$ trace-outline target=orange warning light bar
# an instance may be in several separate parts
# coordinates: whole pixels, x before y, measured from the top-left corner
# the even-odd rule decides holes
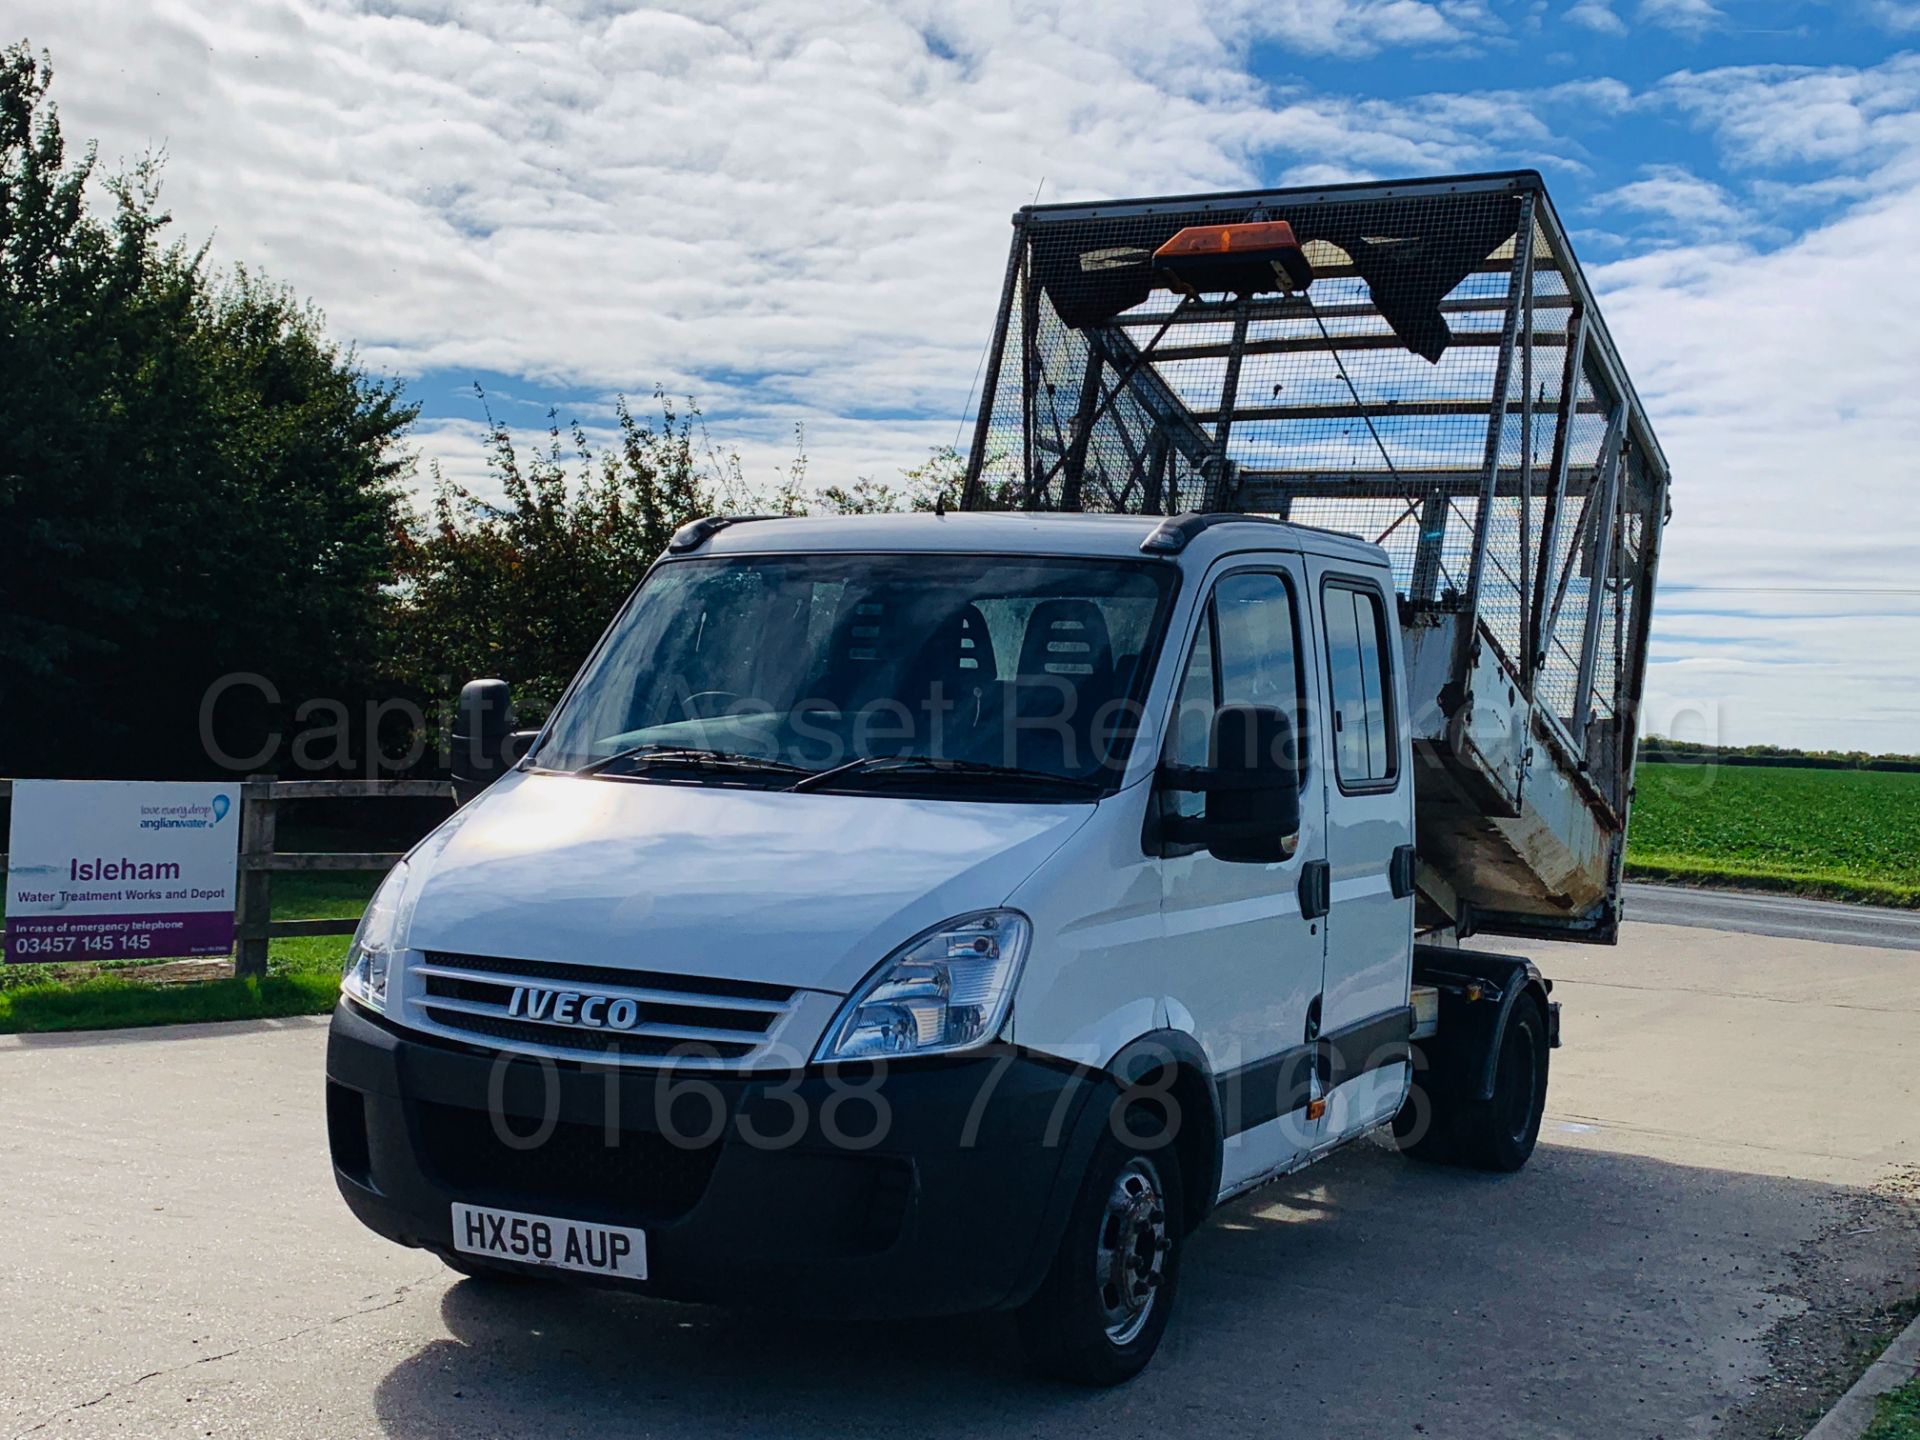
[[[1198,292],[1231,292],[1239,294],[1305,289],[1313,279],[1312,267],[1287,221],[1259,221],[1246,223],[1193,226],[1180,230],[1153,252],[1153,266],[1168,275],[1176,289]]]

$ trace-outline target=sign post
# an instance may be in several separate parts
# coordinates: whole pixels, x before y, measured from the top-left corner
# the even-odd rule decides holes
[[[232,784],[21,780],[13,784],[6,901],[6,963],[27,963],[225,955],[234,942],[239,791]]]

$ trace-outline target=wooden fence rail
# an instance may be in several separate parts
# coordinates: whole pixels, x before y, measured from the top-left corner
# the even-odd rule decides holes
[[[272,879],[276,873],[384,873],[402,858],[402,852],[285,852],[275,848],[279,805],[285,801],[367,798],[426,798],[452,800],[451,786],[445,781],[391,780],[283,781],[259,776],[243,784],[235,958],[235,974],[264,976],[270,939],[278,937],[351,935],[359,922],[350,918],[283,921],[272,920]]]
[[[351,918],[274,921],[272,917],[272,883],[274,874],[385,872],[402,858],[402,852],[346,852],[282,851],[277,849],[278,809],[288,801],[385,798],[453,800],[450,784],[441,780],[338,780],[282,781],[269,776],[251,778],[240,784],[241,808],[236,907],[235,975],[265,976],[269,941],[274,938],[350,935],[359,923]],[[14,781],[0,777],[0,800],[10,799]],[[7,856],[0,852],[0,876],[6,872]]]

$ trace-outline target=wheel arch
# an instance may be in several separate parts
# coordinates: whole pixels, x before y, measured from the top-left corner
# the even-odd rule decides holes
[[[1180,1030],[1160,1029],[1141,1035],[1121,1048],[1107,1068],[1121,1089],[1115,1105],[1145,1103],[1159,1107],[1180,1163],[1186,1228],[1193,1229],[1210,1213],[1219,1194],[1223,1139],[1219,1093],[1210,1063],[1195,1037]]]
[[[1445,1086],[1462,1100],[1485,1101],[1493,1095],[1499,1054],[1512,1015],[1523,999],[1539,1005],[1551,1047],[1559,1046],[1558,1008],[1550,999],[1552,984],[1527,957],[1416,944],[1412,980],[1417,985],[1434,985],[1440,992],[1440,1023],[1438,1033],[1425,1042],[1429,1085]]]

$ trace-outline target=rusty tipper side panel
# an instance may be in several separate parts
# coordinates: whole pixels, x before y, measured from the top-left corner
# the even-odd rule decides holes
[[[1389,183],[1034,207],[1019,211],[968,465],[967,506],[1167,514],[1189,511],[1257,512],[1359,535],[1389,550],[1400,598],[1416,724],[1422,911],[1431,926],[1605,941],[1613,939],[1659,538],[1667,512],[1668,469],[1538,174],[1521,172]],[[1313,272],[1304,289],[1295,265],[1249,293],[1181,293],[1153,253],[1183,228],[1286,220]]]

